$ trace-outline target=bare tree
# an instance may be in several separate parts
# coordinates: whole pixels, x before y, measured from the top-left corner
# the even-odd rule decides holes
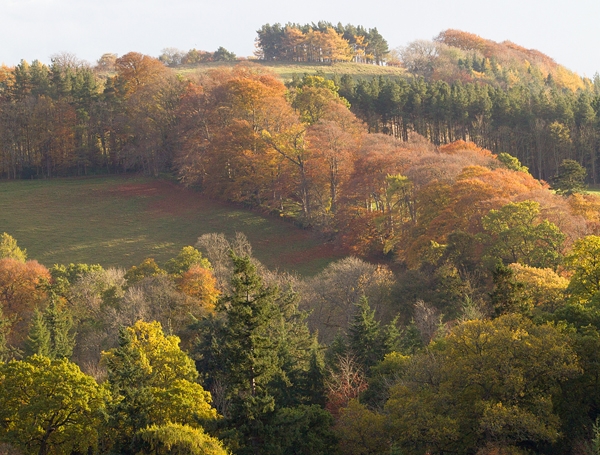
[[[78,58],[75,54],[67,52],[54,53],[50,58],[52,63],[52,64],[58,66],[61,70],[70,69],[74,69],[84,67],[90,67],[90,64],[86,61]]]
[[[259,261],[252,257],[252,247],[246,236],[242,233],[236,232],[234,239],[227,239],[223,233],[215,233],[205,234],[199,237],[195,246],[203,252],[205,257],[210,261],[219,289],[224,290],[228,289],[232,274],[233,266],[230,255],[231,252],[241,257],[248,256],[257,267],[260,272],[263,268]]]
[[[332,340],[338,329],[345,330],[354,315],[356,304],[363,295],[367,297],[371,306],[377,313],[380,318],[386,318],[391,316],[389,301],[394,281],[393,274],[385,267],[371,264],[354,257],[348,257],[331,264],[320,274],[302,284],[300,289],[302,296],[300,307],[311,312],[308,321],[312,330],[318,330],[321,341],[328,342]]]
[[[176,67],[181,65],[185,56],[186,56],[187,52],[173,47],[169,47],[162,50],[159,59],[162,62],[167,66],[172,67]]]
[[[414,316],[415,324],[420,331],[424,344],[427,345],[443,326],[442,323],[442,315],[432,306],[427,304],[422,300],[418,299],[415,305]]]
[[[427,40],[416,40],[404,47],[398,49],[398,52],[405,67],[410,73],[428,76],[432,74],[434,67],[434,63],[439,54],[440,43]]]

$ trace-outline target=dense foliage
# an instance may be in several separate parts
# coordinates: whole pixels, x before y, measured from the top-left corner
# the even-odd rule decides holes
[[[380,35],[376,28],[367,30],[362,26],[356,26],[349,24],[344,26],[340,23],[335,26],[330,23],[321,21],[316,24],[308,24],[304,25],[289,23],[284,26],[278,23],[273,25],[267,24],[262,26],[257,32],[258,57],[267,61],[281,61],[333,63],[343,61],[350,61],[365,63],[383,64],[389,52],[387,41]]]
[[[596,157],[593,85],[571,77],[542,55],[508,43],[499,44],[449,30],[436,39],[428,66],[417,58],[428,42],[403,49],[403,62],[416,75],[405,80],[339,81],[308,75],[285,84],[259,67],[244,64],[186,78],[174,76],[160,61],[134,52],[114,60],[116,74],[100,79],[92,68],[58,57],[49,68],[37,63],[3,70],[0,89],[0,149],[3,175],[10,178],[135,169],[154,174],[174,169],[183,182],[207,194],[286,217],[316,229],[365,258],[377,258],[379,266],[353,256],[333,263],[311,279],[268,270],[255,259],[244,235],[206,234],[162,265],[149,257],[127,271],[87,264],[54,265],[50,270],[28,257],[7,232],[0,236],[0,441],[7,450],[41,454],[110,453],[132,454],[185,453],[286,455],[291,454],[521,454],[596,453],[600,443],[600,200],[582,193],[585,169]],[[504,118],[513,126],[495,130],[496,103],[506,94],[524,102],[504,106],[536,106],[531,97],[556,101],[556,115],[572,101],[587,114],[568,123],[561,118],[512,123],[519,107]],[[344,34],[325,24],[315,26],[262,27],[263,34]],[[525,144],[538,144],[538,161],[508,154],[517,137]],[[444,78],[471,74],[482,81],[442,81],[439,58],[457,59]],[[497,155],[466,139],[484,142],[498,133],[508,140]],[[369,127],[395,134],[369,133],[348,107],[364,115]],[[384,119],[391,100],[398,103],[393,127]],[[543,176],[553,173],[555,191],[528,172]],[[374,32],[348,28],[356,39]]]

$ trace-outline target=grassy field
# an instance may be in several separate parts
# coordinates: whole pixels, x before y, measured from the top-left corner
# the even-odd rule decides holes
[[[159,264],[172,257],[185,245],[194,245],[199,235],[218,231],[232,236],[237,232],[245,233],[253,246],[256,257],[269,267],[296,271],[304,275],[312,275],[324,268],[330,261],[343,256],[343,252],[323,243],[312,233],[298,228],[281,220],[263,216],[234,206],[205,199],[199,194],[166,181],[143,178],[102,177],[86,179],[68,179],[0,182],[0,232],[7,232],[17,239],[20,246],[27,249],[29,257],[49,266],[58,263],[98,263],[104,266],[120,266],[128,268],[147,257],[154,257]]]
[[[354,63],[318,64],[311,63],[271,62],[252,61],[252,63],[259,65],[272,71],[278,75],[284,80],[291,80],[294,74],[298,74],[301,76],[305,74],[313,74],[321,72],[328,76],[349,74],[357,78],[369,79],[380,76],[401,76],[405,74],[405,70],[397,67],[391,67]],[[240,62],[216,62],[214,63],[207,63],[192,67],[176,68],[177,73],[186,75],[196,72],[201,72],[220,67],[233,67]]]
[[[600,197],[600,187],[594,186],[595,187],[589,186],[586,190],[587,193],[590,194]]]

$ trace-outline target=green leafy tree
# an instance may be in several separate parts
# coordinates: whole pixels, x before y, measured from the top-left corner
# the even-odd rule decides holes
[[[52,278],[51,286],[53,291],[59,296],[66,297],[71,286],[79,279],[86,274],[92,272],[100,272],[104,270],[98,263],[93,265],[80,263],[76,264],[71,263],[67,265],[56,264],[49,270]]]
[[[313,124],[320,120],[326,113],[330,103],[337,103],[349,107],[348,101],[338,95],[338,90],[333,81],[325,79],[324,77],[316,75],[305,75],[298,85],[293,90],[292,106],[299,114],[302,121],[309,124]]]
[[[561,251],[565,236],[557,226],[547,220],[539,220],[540,214],[540,204],[531,200],[515,203],[510,203],[497,210],[491,210],[482,220],[484,230],[490,237],[486,254],[490,260],[500,259],[506,263],[520,263],[536,267],[556,267],[560,261]]]
[[[228,51],[228,50],[221,46],[214,52],[213,57],[214,61],[235,61],[236,59],[236,54],[232,52]]]
[[[165,274],[165,271],[161,269],[157,264],[153,258],[146,258],[141,262],[139,266],[134,266],[129,269],[125,275],[125,278],[130,286],[140,281],[145,278]]]
[[[10,319],[5,316],[1,306],[0,307],[0,363],[8,361],[16,351],[9,345],[8,338],[9,332],[10,334],[11,323]]]
[[[349,405],[341,411],[340,417],[335,427],[335,431],[340,441],[340,446],[342,453],[350,455],[375,454],[388,454],[390,449],[390,440],[386,426],[386,416],[382,414],[372,411],[355,399],[350,401]]]
[[[587,175],[587,170],[576,161],[574,160],[567,159],[562,161],[562,162],[558,168],[556,176],[554,178],[554,182],[553,187],[558,194],[569,195],[575,193],[579,193],[585,191],[585,184],[584,182]]]
[[[84,453],[97,446],[99,426],[102,422],[107,395],[103,388],[99,386],[93,378],[82,373],[77,365],[65,359],[54,360],[41,356],[35,355],[21,361],[13,361],[0,365],[0,440],[18,447],[24,453],[37,455]]]
[[[152,425],[142,430],[138,434],[139,438],[144,442],[143,447],[139,453],[145,454],[162,455],[227,455],[228,451],[223,446],[219,440],[206,434],[203,429],[181,424],[169,422],[163,425]]]
[[[169,274],[181,276],[190,269],[193,265],[197,265],[208,270],[212,268],[210,262],[202,256],[202,253],[192,246],[184,246],[176,257],[169,260],[165,263],[165,269]]]
[[[0,235],[0,259],[5,258],[10,258],[15,259],[22,262],[25,262],[27,258],[26,250],[22,249],[18,247],[17,242],[14,238],[5,232]]]
[[[528,167],[522,165],[520,161],[515,157],[505,152],[503,152],[498,154],[497,159],[508,169],[521,172],[528,172]]]
[[[471,320],[456,326],[445,339],[436,343],[429,352],[418,355],[404,370],[399,381],[392,388],[385,408],[390,420],[391,431],[405,453],[444,452],[473,453],[493,443],[501,448],[511,448],[523,444],[534,449],[548,443],[555,443],[560,435],[560,420],[555,408],[563,384],[578,377],[582,373],[576,354],[567,335],[551,324],[536,325],[530,320],[516,314],[508,314],[493,320]]]
[[[179,347],[179,338],[172,336],[165,336],[158,322],[147,323],[140,321],[134,325],[121,331],[118,347],[103,353],[103,361],[108,370],[108,379],[113,397],[110,413],[109,429],[114,433],[113,449],[123,453],[134,453],[139,448],[136,444],[136,436],[139,431],[153,424],[164,425],[169,422],[190,425],[198,428],[202,422],[215,420],[217,413],[210,403],[212,396],[194,381],[199,377],[193,362]]]
[[[600,237],[592,235],[577,240],[575,243],[571,252],[566,258],[565,262],[567,267],[573,272],[570,282],[567,288],[567,293],[570,297],[570,302],[586,303],[598,299],[600,292]]]

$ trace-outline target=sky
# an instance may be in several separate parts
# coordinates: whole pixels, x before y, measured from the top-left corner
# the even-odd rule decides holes
[[[444,30],[452,28],[470,32],[498,42],[508,40],[525,47],[539,50],[580,75],[591,77],[600,70],[600,0],[590,0],[312,0],[292,1],[282,0],[33,0],[0,0],[0,62],[11,66],[23,59],[29,61],[37,59],[47,64],[53,54],[68,52],[93,64],[106,52],[122,55],[134,51],[158,57],[164,48],[175,47],[186,51],[192,48],[214,52],[220,45],[240,56],[252,56],[257,29],[267,23],[309,23],[321,20],[377,28],[392,49],[418,39],[431,39]]]

